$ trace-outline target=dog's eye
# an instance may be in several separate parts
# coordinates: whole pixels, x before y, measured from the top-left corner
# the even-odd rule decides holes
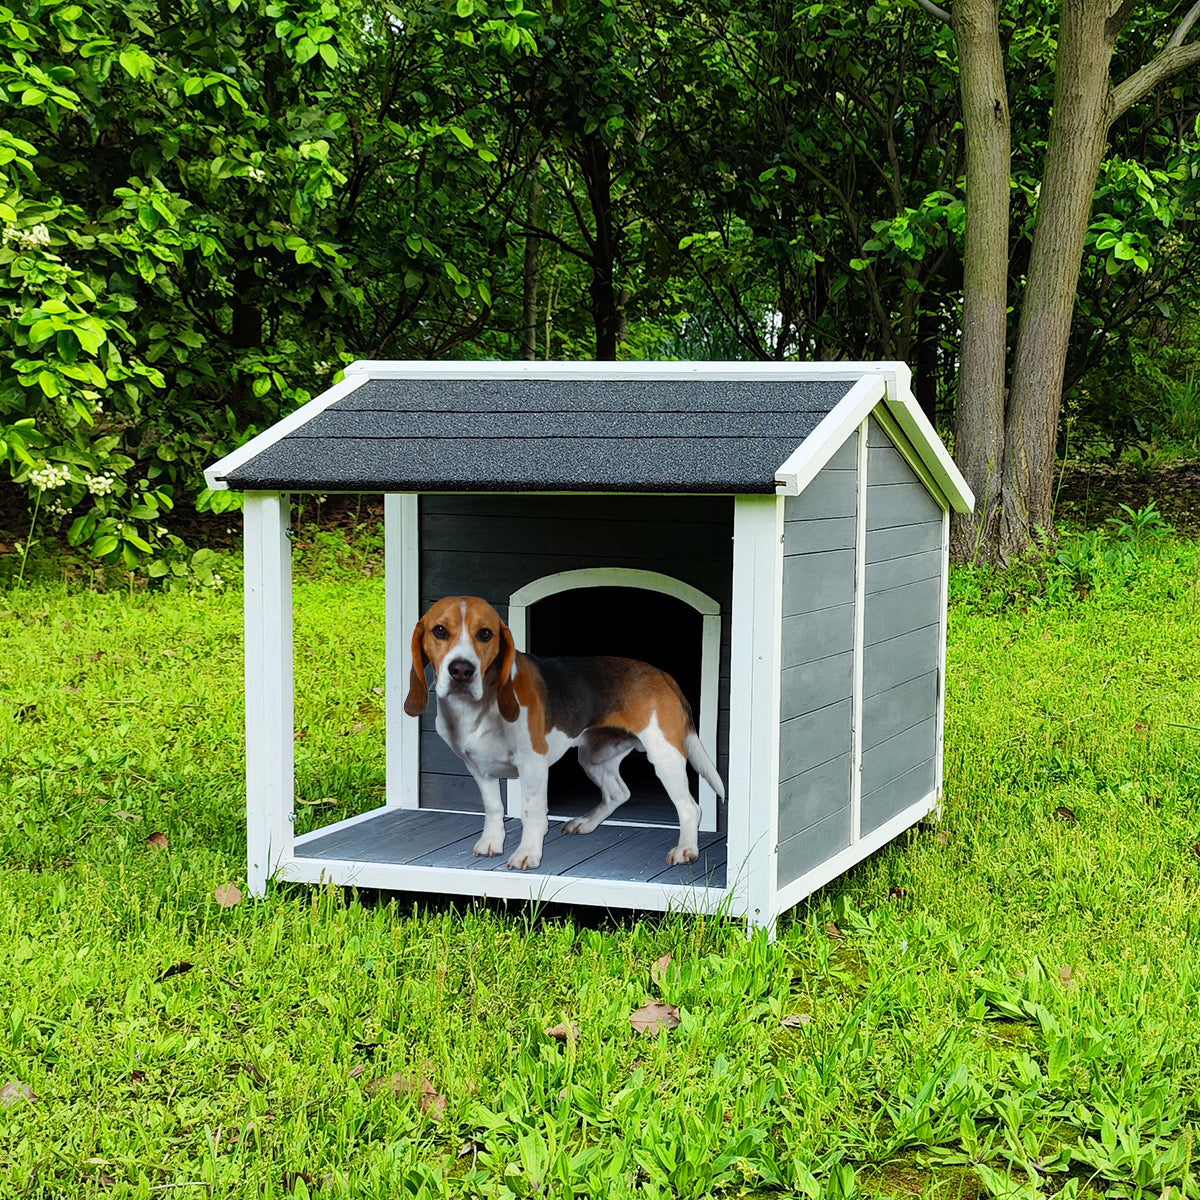
[[[434,637],[439,640],[446,640],[449,636],[449,632],[445,626],[439,624],[434,626],[432,632]]]
[[[487,642],[491,640],[493,636],[493,632],[488,628],[481,628],[476,635],[477,639],[482,642]]]

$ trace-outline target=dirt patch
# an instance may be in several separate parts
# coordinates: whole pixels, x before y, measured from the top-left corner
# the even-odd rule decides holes
[[[1140,469],[1123,464],[1070,463],[1064,469],[1056,510],[1057,515],[1091,527],[1102,527],[1109,517],[1123,517],[1120,505],[1125,504],[1138,511],[1152,501],[1164,518],[1178,533],[1189,536],[1200,536],[1200,462],[1186,462],[1152,469]]]

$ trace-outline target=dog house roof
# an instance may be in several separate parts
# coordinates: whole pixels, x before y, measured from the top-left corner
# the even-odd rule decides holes
[[[783,465],[828,421],[872,365],[823,364],[825,371],[804,371],[777,364],[663,363],[359,363],[348,368],[343,380],[206,471],[210,487],[260,491],[463,491],[775,493]]]

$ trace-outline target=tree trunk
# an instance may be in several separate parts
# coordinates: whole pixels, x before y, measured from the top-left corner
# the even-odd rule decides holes
[[[1108,0],[1064,0],[1059,34],[1054,103],[1027,281],[1021,308],[1006,429],[997,558],[1004,564],[1028,549],[1037,531],[1051,529],[1054,469],[1065,360],[1094,191],[1105,148],[1109,123],[1111,43],[1106,33]]]
[[[584,144],[579,158],[595,226],[591,258],[592,278],[589,290],[595,334],[596,360],[615,361],[620,324],[615,284],[616,240],[612,211],[612,186],[609,149],[601,139],[593,137]]]
[[[958,0],[952,13],[958,51],[961,95],[965,127],[967,205],[964,259],[964,288],[955,445],[956,460],[976,498],[975,513],[953,516],[950,551],[957,562],[970,561],[993,542],[1000,502],[1004,452],[1005,370],[1007,335],[1008,242],[1011,147],[1008,103],[998,22],[999,0]]]
[[[540,273],[540,241],[528,233],[525,238],[523,272],[523,296],[521,338],[521,359],[531,361],[537,358],[537,332],[538,296]],[[530,228],[537,228],[541,226],[542,188],[539,173],[542,159],[539,154],[534,161],[529,178],[528,221]]]

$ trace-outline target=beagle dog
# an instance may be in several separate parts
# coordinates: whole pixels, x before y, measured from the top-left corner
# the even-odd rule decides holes
[[[547,822],[547,769],[574,745],[585,773],[601,789],[602,801],[586,815],[565,822],[565,833],[590,833],[631,795],[618,770],[623,759],[634,748],[645,752],[675,806],[680,822],[679,842],[666,856],[670,866],[696,860],[700,808],[690,792],[685,766],[690,763],[722,799],[725,787],[697,735],[688,701],[670,675],[643,662],[617,657],[540,658],[517,651],[509,630],[489,603],[474,597],[448,597],[432,605],[413,630],[410,687],[403,711],[416,718],[427,709],[429,697],[424,668],[433,664],[438,698],[436,728],[443,739],[463,760],[481,792],[485,814],[483,831],[473,850],[477,856],[501,854],[505,836],[499,779],[519,779],[522,799],[522,838],[508,862],[509,869],[534,869],[540,865]]]

